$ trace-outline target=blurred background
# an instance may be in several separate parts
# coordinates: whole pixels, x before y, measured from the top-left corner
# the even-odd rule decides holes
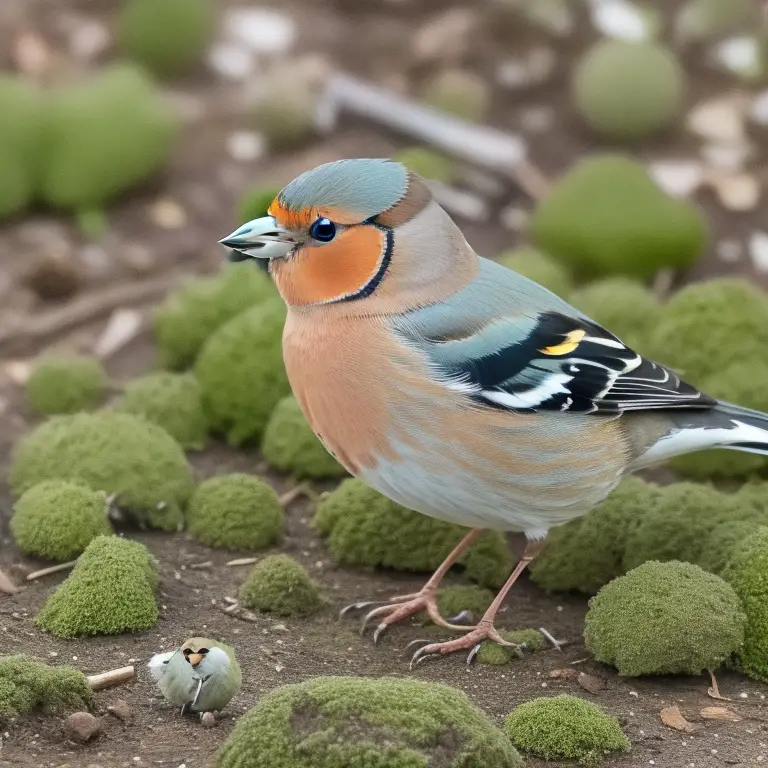
[[[768,126],[768,36],[765,4],[756,0],[477,0],[470,2],[395,0],[243,3],[215,0],[3,0],[0,11],[0,356],[24,356],[68,326],[96,319],[97,310],[70,318],[65,303],[120,286],[112,306],[155,300],[180,273],[214,271],[224,255],[216,241],[270,200],[272,192],[304,169],[340,157],[397,156],[434,181],[440,197],[480,254],[491,256],[532,241],[572,269],[576,279],[622,272],[656,284],[660,292],[684,280],[735,272],[765,283],[768,260],[765,157]],[[507,161],[492,169],[481,157],[486,136],[472,132],[471,125],[488,125],[508,136],[509,152],[526,158],[513,168]],[[598,167],[564,191],[557,183],[587,157],[619,152],[639,165]],[[562,246],[627,225],[622,253],[595,255],[590,245]],[[462,158],[443,155],[444,114],[460,116]],[[438,109],[403,120],[402,98]],[[335,87],[339,72],[362,80],[362,91]],[[563,194],[557,211],[536,209],[554,190]],[[31,318],[65,311],[61,324],[51,314],[44,329],[29,326]],[[665,195],[644,187],[637,170],[648,171]],[[336,114],[333,123],[315,121],[318,106]],[[637,238],[636,247],[660,251],[648,258],[625,244]],[[631,189],[627,200],[617,201],[616,189]]]

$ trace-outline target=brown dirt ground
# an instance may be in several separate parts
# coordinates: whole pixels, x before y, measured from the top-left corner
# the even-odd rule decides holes
[[[261,615],[257,623],[246,623],[220,611],[224,596],[235,594],[246,570],[224,566],[235,554],[209,550],[184,535],[129,533],[149,547],[161,563],[161,618],[155,630],[142,634],[66,642],[37,631],[32,620],[46,597],[64,578],[60,575],[30,584],[14,598],[0,594],[0,653],[21,651],[73,664],[89,675],[133,662],[139,672],[135,683],[97,695],[100,711],[119,698],[127,701],[137,719],[129,726],[105,716],[105,735],[87,747],[65,741],[58,719],[32,718],[14,726],[0,743],[0,766],[162,766],[207,768],[235,718],[275,686],[326,674],[407,675],[459,686],[498,723],[517,704],[536,696],[566,691],[589,696],[574,683],[548,679],[548,672],[586,658],[581,638],[586,602],[582,597],[548,596],[524,579],[512,593],[503,612],[503,625],[544,627],[569,643],[562,654],[549,649],[502,668],[478,665],[468,670],[459,656],[435,661],[409,674],[404,646],[425,631],[412,624],[394,629],[378,648],[358,635],[353,621],[337,621],[337,609],[356,599],[380,597],[418,588],[425,576],[340,569],[331,563],[324,545],[310,529],[311,506],[302,499],[288,509],[287,538],[279,548],[302,561],[322,584],[333,604],[313,619],[282,621]],[[203,104],[205,113],[186,128],[166,176],[113,207],[105,252],[126,242],[141,243],[152,255],[151,273],[209,271],[223,255],[214,243],[235,225],[233,200],[250,184],[268,180],[281,184],[309,166],[342,156],[388,156],[404,143],[369,126],[347,123],[330,139],[251,163],[236,164],[226,153],[224,137],[249,123],[230,88],[203,72],[174,85],[174,90]],[[688,736],[665,728],[658,719],[661,708],[676,703],[690,719],[711,701],[704,678],[622,680],[609,670],[585,660],[578,668],[605,678],[608,687],[593,699],[621,719],[633,744],[632,753],[605,761],[611,767],[654,765],[669,768],[760,765],[768,761],[768,723],[764,687],[731,672],[718,675],[721,689],[743,721],[736,723],[707,723],[700,733]],[[408,66],[409,32],[432,12],[461,3],[316,3],[296,1],[283,4],[300,18],[302,50],[319,51],[343,68],[386,83],[405,77],[416,85],[424,74]],[[204,732],[194,719],[183,719],[154,691],[145,668],[151,654],[174,647],[189,635],[207,633],[234,645],[244,671],[244,688],[217,729]],[[492,123],[517,131],[525,108],[552,105],[558,115],[552,130],[530,138],[532,159],[547,173],[553,175],[597,145],[579,127],[567,102],[567,77],[556,77],[549,86],[514,97],[497,94]],[[40,253],[24,234],[50,225],[51,219],[42,212],[0,230],[0,326],[23,311],[42,309],[20,288],[19,275]],[[4,0],[26,23],[3,28],[4,40],[30,26],[57,49],[64,17],[74,12],[108,20],[117,3],[82,0]],[[0,479],[4,476],[11,444],[32,423],[10,378],[0,373],[0,398],[9,400],[0,425]],[[266,472],[258,455],[216,445],[191,458],[200,478],[234,470]],[[727,214],[709,197],[701,198],[716,239],[742,238],[765,217],[765,208],[748,215]],[[41,564],[22,557],[13,547],[6,528],[12,501],[4,484],[0,484],[0,565],[18,579]],[[486,75],[514,42],[488,25],[466,63]],[[147,208],[159,194],[171,196],[187,210],[190,223],[180,231],[163,230],[151,224]],[[135,376],[152,364],[152,345],[144,335],[109,363],[115,377]],[[517,237],[499,227],[460,222],[470,242],[483,254],[514,245]],[[694,54],[688,64],[693,76],[690,100],[728,88],[728,81],[704,68]],[[99,273],[89,274],[85,290],[94,292],[134,277],[124,262],[114,257]],[[637,152],[642,156],[683,156],[691,152],[691,139],[678,133],[663,136]],[[719,263],[712,248],[686,279],[730,271],[752,274],[748,263]],[[589,35],[582,21],[578,34],[560,48],[560,67],[565,74]],[[103,327],[99,324],[79,329],[64,341],[87,349]],[[512,189],[499,204],[530,204]],[[75,251],[83,244],[66,221],[63,228]],[[271,477],[280,492],[292,485],[288,479]],[[32,356],[37,348],[16,349],[17,357]],[[190,569],[190,565],[212,560],[210,569]],[[451,574],[450,583],[463,583],[461,574]],[[0,45],[0,66],[8,63]],[[545,765],[531,758],[529,766]]]

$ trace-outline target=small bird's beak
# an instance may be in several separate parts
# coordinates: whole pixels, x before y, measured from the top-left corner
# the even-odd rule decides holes
[[[249,222],[218,242],[233,250],[229,257],[229,261],[243,261],[249,258],[270,259],[286,258],[296,244],[296,240],[293,234],[278,224],[274,217],[266,216]]]
[[[204,659],[203,655],[198,653],[188,654],[187,658],[190,664],[195,667]]]

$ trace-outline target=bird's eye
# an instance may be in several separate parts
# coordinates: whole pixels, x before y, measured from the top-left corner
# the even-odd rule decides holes
[[[192,653],[191,649],[187,648],[186,647],[183,651],[183,654],[186,656],[190,655]]]
[[[332,221],[326,218],[320,218],[313,223],[309,231],[311,237],[321,242],[330,242],[336,236],[336,226]]]
[[[209,649],[207,648],[203,648],[199,649],[199,654],[204,655],[206,655],[209,651]]]

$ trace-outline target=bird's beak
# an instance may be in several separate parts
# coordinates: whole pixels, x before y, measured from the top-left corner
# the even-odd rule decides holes
[[[293,234],[283,227],[271,216],[267,216],[248,222],[218,242],[232,250],[229,261],[243,261],[249,258],[270,259],[286,258],[297,242]]]
[[[203,655],[198,653],[188,654],[187,658],[190,664],[195,668],[203,659]]]

